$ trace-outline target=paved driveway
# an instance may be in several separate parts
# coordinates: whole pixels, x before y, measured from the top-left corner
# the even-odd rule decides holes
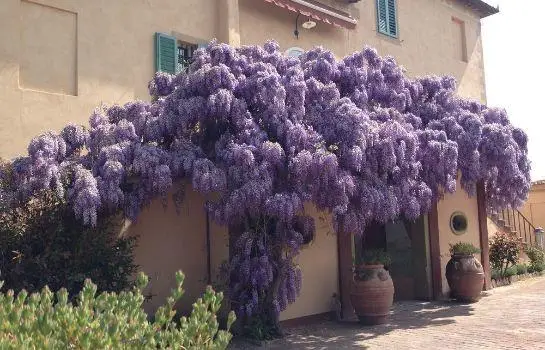
[[[329,322],[288,329],[289,334],[286,338],[269,343],[260,349],[431,349],[545,349],[545,277],[518,282],[510,286],[497,288],[489,292],[477,303],[467,305],[443,302],[424,303],[418,302],[403,302],[395,305],[389,324],[372,327],[363,327],[356,323],[339,323]],[[233,349],[251,349],[251,346],[238,343],[233,345]]]

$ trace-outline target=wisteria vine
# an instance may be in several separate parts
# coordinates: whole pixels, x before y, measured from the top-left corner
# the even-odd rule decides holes
[[[247,317],[267,310],[276,315],[295,299],[301,288],[301,273],[295,259],[306,235],[312,234],[314,223],[304,212],[303,203],[308,201],[331,213],[336,231],[360,235],[371,221],[385,222],[400,217],[413,219],[428,211],[432,203],[445,193],[455,191],[457,176],[461,176],[462,187],[471,195],[475,194],[477,182],[485,183],[487,203],[492,208],[517,207],[526,199],[530,184],[527,138],[524,132],[510,124],[504,110],[493,108],[455,96],[456,84],[454,78],[431,76],[411,79],[392,57],[381,58],[374,49],[366,48],[340,60],[324,48],[315,48],[296,58],[284,56],[275,42],[238,48],[212,42],[207,48],[198,50],[189,70],[174,76],[159,72],[148,86],[153,102],[136,101],[120,106],[100,107],[91,115],[88,127],[68,125],[58,134],[49,132],[32,140],[28,148],[28,156],[15,159],[2,169],[1,207],[13,206],[40,190],[51,189],[68,198],[76,215],[89,224],[96,224],[97,213],[122,210],[128,218],[136,219],[141,208],[158,196],[165,199],[173,183],[187,178],[199,192],[220,194],[217,201],[208,203],[207,209],[218,223],[240,228],[236,241],[236,252],[231,261],[231,298],[240,317]]]

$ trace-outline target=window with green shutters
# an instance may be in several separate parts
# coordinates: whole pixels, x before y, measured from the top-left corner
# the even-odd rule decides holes
[[[193,56],[196,50],[208,46],[205,44],[195,44],[179,40],[175,37],[161,33],[155,33],[155,67],[156,71],[166,72],[168,73],[175,74],[187,69],[193,58]]]
[[[162,33],[155,33],[155,67],[156,71],[165,72],[175,74],[177,69],[177,42],[176,38]]]
[[[397,11],[396,0],[377,0],[377,23],[378,31],[383,34],[397,38],[398,34]]]

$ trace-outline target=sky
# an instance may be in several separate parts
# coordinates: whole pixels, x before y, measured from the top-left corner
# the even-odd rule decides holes
[[[545,0],[485,0],[493,6],[499,5],[500,13],[483,19],[482,24],[482,34],[485,70],[487,99],[488,105],[502,107],[507,110],[511,123],[525,130],[529,138],[529,157],[532,163],[532,181],[545,179],[545,120],[543,116],[545,109],[541,109],[539,103],[545,103],[545,93],[544,89],[545,77],[545,49],[542,24],[544,24]]]

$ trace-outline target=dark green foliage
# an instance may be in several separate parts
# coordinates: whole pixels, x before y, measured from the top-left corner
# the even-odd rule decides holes
[[[97,295],[97,286],[87,279],[75,303],[70,302],[67,290],[62,288],[55,295],[45,286],[40,293],[29,295],[24,289],[16,297],[12,290],[0,294],[0,349],[79,349],[83,350],[102,349],[226,349],[231,338],[229,329],[235,318],[234,312],[229,314],[226,330],[220,330],[216,315],[221,305],[223,297],[222,293],[215,293],[210,286],[203,296],[194,303],[192,313],[188,318],[182,316],[177,324],[173,320],[176,314],[173,307],[183,294],[182,284],[185,276],[180,271],[176,275],[176,285],[166,303],[158,309],[153,322],[149,322],[142,306],[144,299],[142,292],[147,283],[147,277],[140,273],[133,291],[124,291],[119,293],[105,292]]]
[[[391,261],[390,255],[386,252],[382,250],[378,249],[369,249],[362,252],[362,254],[356,257],[355,265],[359,266],[362,265],[382,265],[386,266],[390,265]]]
[[[544,252],[541,248],[534,246],[530,246],[525,249],[526,256],[527,255],[530,260],[530,268],[532,272],[540,272],[544,270],[545,268],[545,250]]]
[[[498,269],[493,269],[495,268],[491,269],[491,279],[496,280],[502,279],[501,278],[502,276],[500,270]]]
[[[512,266],[504,270],[504,272],[503,276],[505,277],[509,277],[517,275],[517,270],[516,266]]]
[[[534,263],[536,264],[531,264],[528,268],[528,272],[531,273],[539,273],[545,270],[545,264],[543,263]]]
[[[497,232],[494,237],[490,242],[489,256],[492,267],[500,270],[503,276],[506,272],[509,267],[517,264],[519,258],[519,254],[522,247],[518,238],[514,233]]]
[[[480,253],[480,249],[479,249],[470,243],[466,242],[458,242],[458,243],[450,245],[450,251],[451,255],[457,254],[470,255]]]
[[[518,264],[517,266],[516,264],[517,275],[522,275],[527,273],[528,271],[528,266],[525,264]]]
[[[0,270],[5,289],[12,289],[17,292],[24,289],[30,292],[38,291],[46,285],[55,290],[66,288],[70,296],[77,294],[81,289],[86,278],[92,279],[97,285],[99,291],[120,291],[131,286],[131,278],[137,269],[132,254],[137,239],[119,237],[121,220],[114,216],[100,218],[96,227],[85,226],[81,221],[76,219],[72,210],[52,193],[43,193],[42,195],[20,207],[7,211],[0,212]]]

